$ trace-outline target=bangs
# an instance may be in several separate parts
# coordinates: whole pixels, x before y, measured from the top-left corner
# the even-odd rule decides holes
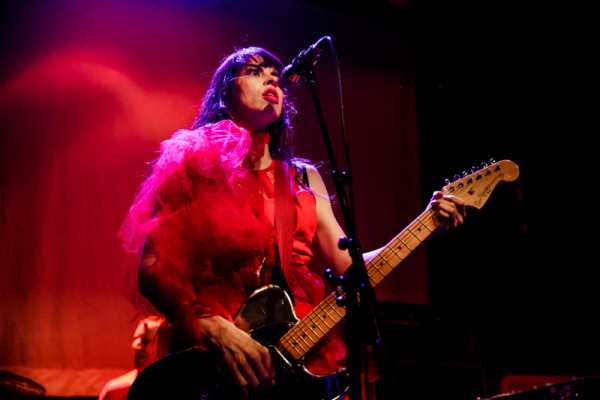
[[[235,53],[234,62],[237,71],[241,67],[250,63],[251,61],[258,62],[262,59],[261,65],[267,68],[273,67],[276,70],[281,74],[283,69],[283,65],[279,59],[274,55],[266,50],[262,48],[256,47],[250,47],[242,49]]]

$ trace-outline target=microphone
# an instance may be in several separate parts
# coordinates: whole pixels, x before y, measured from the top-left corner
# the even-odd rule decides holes
[[[288,65],[283,70],[281,79],[284,83],[293,86],[298,85],[309,69],[315,66],[320,54],[325,50],[324,44],[332,39],[328,36],[324,36],[315,43],[311,45],[308,49],[304,50]]]

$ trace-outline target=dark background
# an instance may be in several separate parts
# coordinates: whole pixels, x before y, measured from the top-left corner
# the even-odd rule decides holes
[[[584,202],[590,193],[583,188],[587,186],[585,128],[581,123],[581,95],[586,90],[578,86],[587,77],[581,68],[583,61],[581,28],[585,26],[583,11],[561,6],[493,1],[475,2],[455,2],[417,1],[415,7],[414,30],[416,90],[424,190],[441,177],[427,167],[443,159],[458,172],[469,160],[476,166],[481,157],[509,158],[517,162],[522,170],[519,183],[496,192],[482,211],[471,214],[469,222],[450,237],[432,244],[429,249],[433,304],[451,312],[473,327],[474,341],[489,376],[501,376],[506,373],[576,375],[597,374],[598,345],[595,338],[598,332],[593,316],[599,302],[593,277],[596,262],[591,245],[593,234],[586,234],[580,218],[581,207],[573,203],[574,195]]]

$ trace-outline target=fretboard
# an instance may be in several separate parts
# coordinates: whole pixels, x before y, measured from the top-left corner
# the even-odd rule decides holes
[[[305,317],[283,335],[279,341],[279,345],[285,349],[296,360],[302,358],[311,349],[338,323],[344,318],[346,309],[338,304],[337,299],[338,293],[332,292]],[[368,277],[373,288],[387,276],[431,234],[437,227],[439,223],[433,211],[429,209],[424,212],[385,246],[366,265]]]

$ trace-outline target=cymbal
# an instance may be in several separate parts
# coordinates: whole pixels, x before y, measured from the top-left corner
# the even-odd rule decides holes
[[[22,399],[33,399],[45,397],[46,391],[44,387],[37,383],[27,378],[8,372],[0,370],[0,398],[5,399],[19,400]]]

